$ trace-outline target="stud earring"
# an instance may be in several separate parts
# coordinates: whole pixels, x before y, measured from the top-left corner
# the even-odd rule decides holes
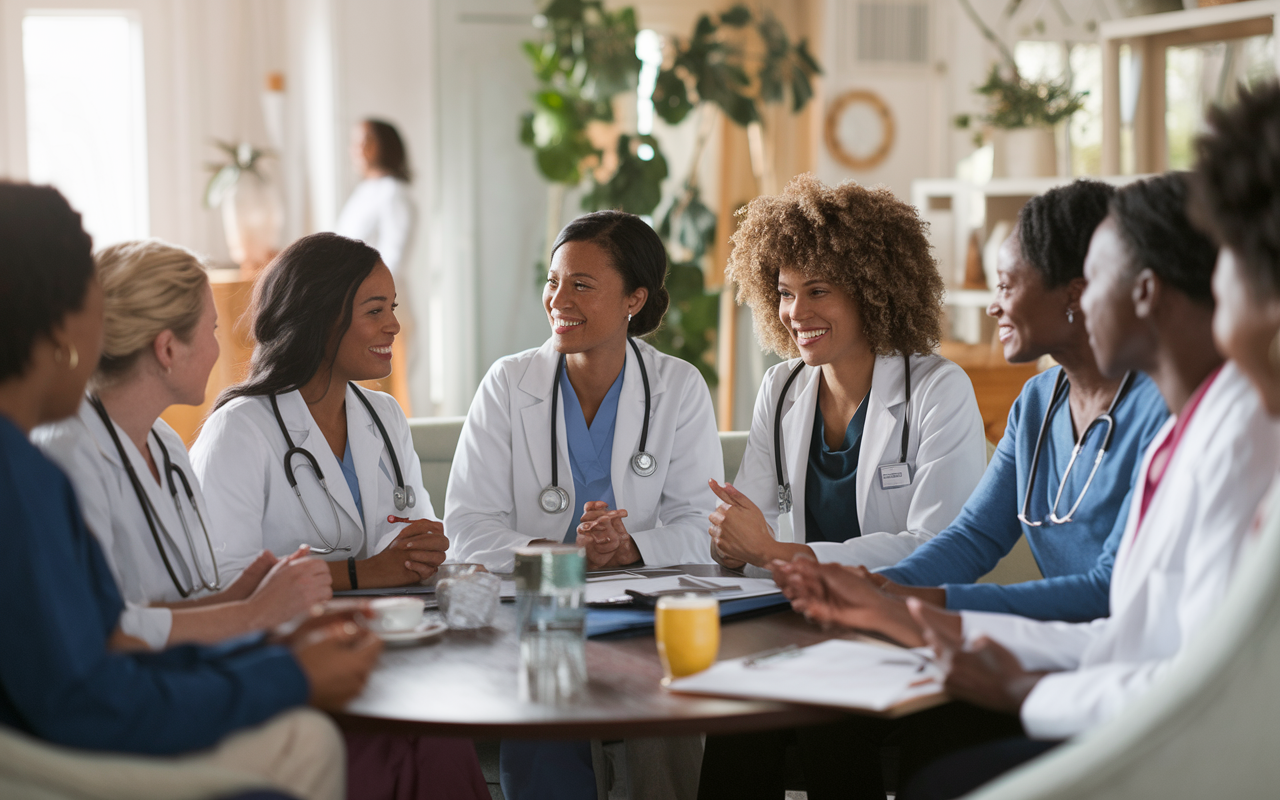
[[[1068,308],[1066,313],[1067,315],[1067,319],[1069,324],[1074,324],[1074,313],[1072,309]]]
[[[72,343],[67,346],[68,352],[67,363],[68,369],[73,371],[77,368],[79,361],[78,351]],[[61,348],[54,350],[54,357],[55,363],[62,364],[61,353]]]
[[[628,316],[628,321],[629,323],[632,319],[633,315],[629,313]]]

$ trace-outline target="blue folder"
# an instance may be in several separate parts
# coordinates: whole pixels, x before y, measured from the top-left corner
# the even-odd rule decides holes
[[[588,609],[585,634],[589,638],[611,637],[616,638],[651,633],[654,626],[654,609],[617,608],[613,609]],[[777,611],[789,606],[789,602],[784,595],[777,593],[763,596],[721,601],[719,606],[721,620]]]

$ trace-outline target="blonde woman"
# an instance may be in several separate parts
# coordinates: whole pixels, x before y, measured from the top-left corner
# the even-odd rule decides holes
[[[205,269],[195,255],[179,247],[153,240],[117,244],[96,254],[96,268],[104,290],[105,319],[104,352],[76,416],[35,430],[31,438],[70,476],[88,524],[102,546],[126,602],[121,631],[155,649],[183,642],[211,643],[285,622],[332,595],[326,564],[308,556],[304,547],[280,560],[265,551],[237,575],[218,561],[205,501],[181,438],[159,417],[169,405],[203,403],[208,376],[220,352],[214,333],[218,319]]]

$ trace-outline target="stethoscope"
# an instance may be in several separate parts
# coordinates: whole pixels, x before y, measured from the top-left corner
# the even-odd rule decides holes
[[[324,546],[320,548],[311,547],[312,554],[322,555],[351,551],[352,546],[342,546],[342,529],[339,521],[336,502],[328,488],[326,480],[315,456],[306,449],[295,445],[284,423],[275,393],[269,395],[270,404],[288,448],[282,459],[286,477],[315,533]],[[338,533],[338,540],[336,544],[329,541],[315,521],[302,497],[293,468],[292,458],[301,455],[311,467],[327,498],[334,526]],[[380,418],[369,401],[353,382],[348,385],[372,418],[380,434],[392,464],[396,485],[393,491],[393,502],[398,512],[416,506],[416,497],[413,489],[405,484],[396,453],[389,436]]]
[[[1106,412],[1096,418],[1088,424],[1075,444],[1066,469],[1060,480],[1060,485],[1049,513],[1049,519],[1054,524],[1064,524],[1070,521],[1087,493],[1112,439],[1115,425],[1113,414],[1115,408],[1134,382],[1135,373],[1131,371],[1126,373]],[[1069,476],[1090,430],[1097,423],[1105,423],[1107,427],[1103,440],[1085,484],[1075,502],[1063,517],[1057,517],[1056,512]],[[1040,453],[1053,410],[1061,395],[1065,396],[1070,387],[1063,369],[1056,377],[1052,394],[1041,425],[1033,452],[1022,510],[1017,516],[1020,522],[1031,527],[1041,527],[1044,521],[1031,521],[1028,516]]]
[[[776,405],[773,429],[775,468],[777,483],[778,509],[780,514],[790,513],[793,506],[793,499],[791,486],[784,476],[781,445],[781,435],[783,404],[790,388],[806,364],[802,360],[792,371],[784,384]],[[907,456],[909,440],[911,388],[911,373],[909,357],[903,353],[906,406],[904,413],[899,459],[897,463],[903,465],[902,470],[907,471]],[[900,485],[909,485],[909,474],[906,481]]]
[[[182,469],[172,462],[166,448],[153,427],[150,433],[161,453],[167,485],[184,532],[199,580],[199,588],[194,582],[180,551],[159,520],[159,516],[136,473],[111,420],[99,397],[91,395],[89,401],[107,428],[140,504],[159,554],[169,576],[180,596],[185,599],[200,588],[213,592],[221,589],[218,567],[208,530],[196,500],[194,492]],[[180,482],[201,526],[213,571],[213,582],[206,579],[196,554],[195,541],[181,507],[174,475]],[[161,533],[175,553],[185,581],[180,581],[161,539]]]
[[[553,388],[551,412],[551,484],[541,490],[538,499],[541,509],[548,514],[559,514],[566,510],[570,503],[568,492],[558,485],[558,442],[557,431],[558,405],[561,377],[565,369],[566,356],[561,354],[557,365]],[[646,451],[651,402],[651,391],[644,360],[634,339],[628,337],[628,342],[635,353],[639,365],[644,391],[645,409],[638,451],[631,458],[631,468],[639,477],[649,477],[655,473],[657,464],[655,457]]]

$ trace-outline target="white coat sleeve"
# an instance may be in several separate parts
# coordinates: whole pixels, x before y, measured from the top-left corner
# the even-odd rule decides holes
[[[959,513],[980,480],[986,465],[986,437],[971,381],[960,367],[947,363],[921,393],[918,408],[923,412],[915,431],[920,443],[916,454],[913,477],[913,490],[904,531],[865,531],[859,536],[844,542],[809,542],[820,561],[864,566],[871,569],[894,565],[949,525]],[[876,473],[872,478],[874,492],[880,476]],[[875,470],[876,464],[858,466]]]
[[[777,537],[778,504],[776,464],[774,458],[773,425],[776,407],[771,395],[778,390],[779,381],[785,381],[789,374],[790,362],[786,362],[771,369],[757,394],[748,440],[738,472],[732,484],[756,505]]]
[[[425,519],[438,522],[430,496],[423,484],[421,466],[421,462],[414,449],[411,430],[401,408],[396,404],[394,409],[382,412],[381,418],[390,421],[391,429],[387,432],[397,447],[396,451],[405,484],[416,495],[416,502],[412,509],[406,509],[407,515],[415,519]],[[380,553],[393,542],[403,528],[399,526],[383,535],[376,543],[372,554]]]
[[[200,483],[209,513],[208,528],[224,579],[231,582],[263,552],[265,539],[263,528],[268,488],[267,473],[270,450],[263,444],[261,431],[242,413],[234,413],[237,409],[223,407],[207,419],[190,453],[192,467]]]
[[[985,637],[995,641],[1013,653],[1025,669],[1032,671],[1058,671],[1075,669],[1080,663],[1085,651],[1105,629],[1107,617],[1081,623],[1036,620],[1011,614],[992,612],[961,611],[962,627],[966,646],[971,646],[980,638]]]
[[[512,529],[515,513],[512,431],[509,400],[512,389],[500,362],[492,367],[478,389],[463,426],[451,468],[445,502],[445,531],[451,542],[449,558],[456,561],[480,563],[493,572],[509,572],[514,566],[514,549],[528,544],[536,539]]]
[[[112,486],[102,467],[103,462],[90,433],[76,417],[61,424],[37,429],[32,438],[42,451],[66,473],[75,491],[85,523],[98,542],[125,602],[118,625],[124,633],[145,642],[153,651],[167,647],[172,625],[172,612],[167,608],[149,606],[137,589],[124,582],[117,562],[112,497],[119,498],[119,486]],[[151,536],[149,531],[134,531],[135,535]]]
[[[695,373],[694,377],[685,381],[679,403],[680,414],[657,513],[662,526],[649,530],[628,530],[646,565],[663,565],[691,563],[711,563],[708,517],[718,502],[707,484],[711,478],[722,481],[724,476],[723,457],[708,388],[703,380]]]

